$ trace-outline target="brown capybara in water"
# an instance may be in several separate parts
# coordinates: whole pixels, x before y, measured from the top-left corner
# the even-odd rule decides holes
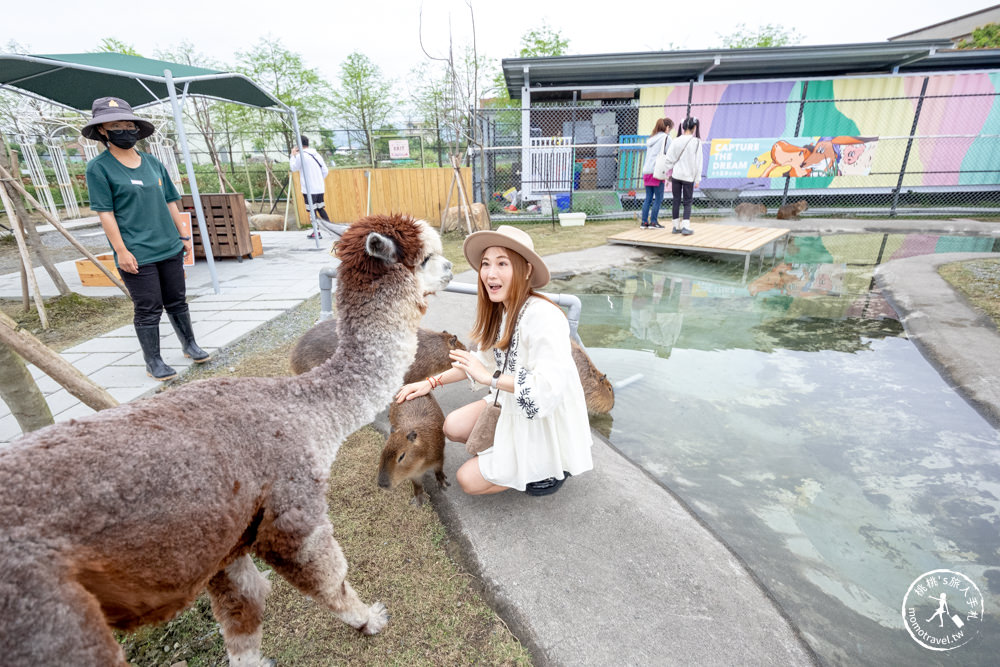
[[[614,389],[606,374],[600,373],[582,347],[576,342],[571,339],[572,355],[578,371],[584,391],[588,412],[595,414],[602,414],[610,412],[614,405]]]
[[[800,200],[796,202],[784,205],[779,208],[776,217],[780,220],[798,220],[800,213],[808,209],[808,203],[804,200]]]
[[[459,339],[446,331],[436,332],[421,328],[417,332],[417,349],[414,361],[408,369],[403,380],[404,384],[420,380],[430,375],[446,371],[452,367],[448,352],[452,349],[466,349]],[[291,369],[294,374],[302,374],[323,363],[332,356],[337,346],[336,320],[330,319],[316,324],[301,337],[293,349],[290,358]]]
[[[413,498],[410,504],[421,505],[425,498],[422,482],[423,474],[433,468],[440,489],[450,486],[443,471],[445,440],[442,428],[445,419],[438,402],[429,394],[400,403],[392,402],[389,412],[391,430],[381,455],[377,484],[384,489],[394,488],[404,480],[409,479],[413,487]]]
[[[767,210],[764,205],[745,202],[738,204],[735,208],[735,213],[738,220],[746,222],[751,221],[766,214]]]

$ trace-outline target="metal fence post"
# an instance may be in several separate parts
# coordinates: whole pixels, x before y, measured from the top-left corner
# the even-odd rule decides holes
[[[800,133],[804,112],[804,104],[805,106],[809,82],[808,80],[803,82],[802,91],[794,136],[798,137]],[[787,201],[787,195],[790,183],[790,176],[786,174],[782,198],[780,206],[784,206]]]
[[[923,81],[919,99],[914,113],[914,117],[900,169],[899,178],[893,194],[893,199],[889,215],[891,217],[896,217],[896,211],[898,203],[900,191],[902,186],[913,141],[917,128],[922,106],[930,78],[925,76]]]

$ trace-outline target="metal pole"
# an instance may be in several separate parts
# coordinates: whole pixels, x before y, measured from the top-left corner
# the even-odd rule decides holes
[[[311,194],[306,200],[309,205],[307,209],[311,226],[313,231],[313,238],[316,249],[319,249],[319,232],[316,220],[315,209],[312,205],[312,200],[311,193],[312,191],[305,166],[305,157],[303,147],[301,141],[301,135],[297,120],[297,114],[293,106],[290,110],[295,140],[299,150],[300,176],[306,192]],[[288,199],[292,198],[291,192]]]
[[[930,77],[925,77],[922,86],[919,99],[916,108],[907,144],[902,162],[898,181],[894,192],[892,205],[890,212],[890,217],[895,217],[899,196],[910,154],[915,133],[916,133],[922,106]]]
[[[798,137],[800,133],[804,112],[804,106],[806,99],[809,84],[809,80],[803,83],[802,93],[800,97],[800,104],[794,136]],[[790,177],[786,174],[782,198],[780,206],[784,206],[787,201],[787,197],[790,181]]]
[[[171,71],[167,68],[164,72],[165,81],[171,104],[174,120],[184,159],[200,234],[211,278],[213,289],[215,294],[221,293],[215,266],[213,253],[211,247],[211,241],[207,231],[200,195],[186,137],[180,105],[178,101]]]

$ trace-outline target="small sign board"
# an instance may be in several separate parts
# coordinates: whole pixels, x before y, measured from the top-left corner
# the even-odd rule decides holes
[[[409,142],[405,139],[399,140],[388,140],[390,159],[407,159],[410,157],[409,146]]]
[[[182,236],[192,237],[192,231],[191,212],[183,212],[180,214],[183,219],[182,226]],[[187,267],[194,266],[195,263],[195,259],[193,251],[193,243],[192,245],[192,252],[184,256],[183,266]]]

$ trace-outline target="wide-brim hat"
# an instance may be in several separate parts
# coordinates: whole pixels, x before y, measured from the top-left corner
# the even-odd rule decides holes
[[[530,235],[517,227],[502,225],[495,230],[489,231],[477,231],[468,236],[463,245],[463,251],[472,268],[479,271],[483,253],[488,247],[499,246],[518,252],[533,268],[530,278],[530,286],[537,289],[542,287],[550,281],[550,272],[542,258],[535,252]]]
[[[151,122],[135,116],[130,105],[122,99],[114,97],[103,97],[94,100],[92,104],[92,118],[81,130],[81,134],[86,138],[98,141],[104,141],[105,137],[98,132],[98,128],[101,124],[120,121],[133,121],[139,129],[139,139],[145,138],[155,133],[155,128]]]

